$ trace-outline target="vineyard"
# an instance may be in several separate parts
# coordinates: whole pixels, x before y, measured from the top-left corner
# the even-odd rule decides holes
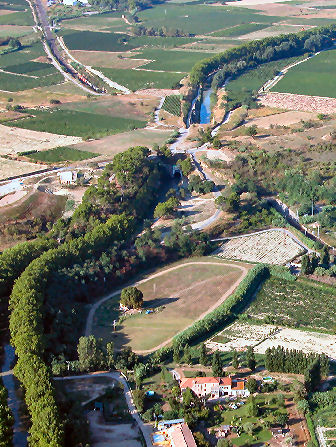
[[[220,257],[224,258],[271,264],[284,264],[298,256],[304,252],[303,248],[284,232],[276,230],[271,230],[261,233],[234,238],[223,244],[218,254]]]
[[[278,279],[273,277],[265,282],[262,286],[256,297],[246,312],[250,317],[256,321],[268,322],[274,324],[295,327],[312,328],[324,330],[332,330],[335,326],[335,321],[334,317],[336,310],[336,293],[335,288],[310,281],[299,280],[292,282]]]
[[[173,115],[178,116],[182,115],[181,114],[181,104],[180,97],[177,95],[172,95],[166,97],[162,106],[162,109]]]

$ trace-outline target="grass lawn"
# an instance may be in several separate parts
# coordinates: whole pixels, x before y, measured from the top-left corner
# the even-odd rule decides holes
[[[335,321],[334,317],[336,310],[336,291],[334,287],[325,285],[307,280],[300,279],[295,282],[289,282],[274,278],[265,281],[252,304],[246,311],[246,313],[258,319],[270,316],[274,320],[276,324],[283,324],[295,327],[313,328],[320,330],[326,329],[331,331],[335,326]]]
[[[40,161],[46,163],[53,163],[65,161],[79,161],[96,157],[100,154],[80,150],[69,147],[56,147],[58,148],[50,149],[45,151],[41,151],[27,155],[31,159],[36,161]]]
[[[134,91],[141,89],[154,88],[173,88],[179,83],[183,76],[183,74],[173,73],[166,73],[156,72],[119,69],[101,68],[96,68],[99,70],[106,76],[112,80],[125,86]]]
[[[86,138],[98,138],[106,135],[110,135],[136,128],[145,127],[147,122],[143,121],[118,117],[114,117],[98,114],[84,112],[65,110],[58,110],[38,111],[34,110],[30,112],[35,116],[14,122],[10,122],[11,126],[40,131],[71,136],[78,136]]]
[[[273,91],[307,95],[331,97],[336,98],[336,86],[334,80],[334,76],[336,68],[336,50],[328,50],[330,51],[325,51],[305,62],[293,68],[286,74],[282,80],[274,86]]]
[[[141,58],[148,59],[153,61],[141,67],[147,70],[156,70],[176,72],[189,72],[196,63],[201,60],[209,57],[209,53],[201,52],[189,51],[176,51],[168,50],[164,51],[161,49],[144,49],[140,54],[136,54],[134,57],[138,59]]]
[[[271,23],[275,21],[279,21],[279,18],[258,14],[253,10],[249,10],[242,8],[226,6],[203,5],[195,4],[190,5],[182,4],[167,4],[157,6],[140,11],[137,15],[146,27],[161,27],[165,26],[169,29],[180,29],[188,33],[199,35],[208,33],[232,26],[250,22]]]
[[[231,266],[221,265],[191,265],[190,261],[182,265],[178,263],[175,270],[165,273],[165,269],[161,271],[161,275],[156,278],[150,279],[138,286],[144,295],[144,309],[153,309],[154,313],[147,315],[143,313],[128,317],[120,323],[117,333],[112,333],[113,320],[119,317],[119,296],[114,297],[107,301],[98,308],[94,320],[93,332],[97,337],[101,337],[105,340],[113,340],[118,348],[128,344],[135,350],[142,350],[151,349],[173,336],[185,328],[211,307],[217,303],[223,295],[241,275],[241,271],[233,264]],[[201,258],[202,262],[217,262],[217,260],[206,258]]]

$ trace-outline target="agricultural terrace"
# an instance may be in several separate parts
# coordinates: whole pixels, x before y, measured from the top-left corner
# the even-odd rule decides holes
[[[330,50],[326,51],[323,51],[316,56],[290,69],[284,77],[273,87],[272,91],[283,93],[289,93],[313,96],[319,96],[336,98],[336,87],[333,78],[336,68],[336,50]]]
[[[178,116],[182,115],[181,114],[181,101],[179,96],[177,95],[171,95],[165,97],[162,107],[162,109],[173,115]]]
[[[292,282],[272,277],[264,282],[256,297],[246,312],[254,320],[280,325],[284,325],[297,328],[312,328],[323,331],[333,331],[335,327],[335,321],[334,317],[336,310],[336,291],[334,287],[312,281],[300,279]]]
[[[146,126],[146,121],[142,121],[133,119],[109,116],[102,114],[77,111],[53,109],[45,110],[34,110],[25,111],[25,118],[11,123],[10,126],[63,135],[74,136],[85,138],[97,138]]]
[[[305,249],[295,241],[291,235],[285,230],[270,230],[254,234],[237,237],[231,239],[222,245],[217,254],[223,258],[270,264],[284,264],[300,255],[304,253]]]
[[[245,275],[250,266],[238,264],[230,264],[210,258],[200,258],[192,262],[188,261],[175,264],[158,272],[139,282],[136,286],[144,293],[144,311],[153,310],[149,315],[144,312],[135,314],[121,319],[115,334],[113,330],[113,320],[120,318],[119,308],[120,292],[114,294],[99,307],[94,316],[92,332],[96,337],[101,337],[106,341],[113,340],[118,349],[126,345],[131,346],[133,350],[138,351],[155,350],[159,345],[169,343],[169,339],[215,308],[229,296]]]
[[[237,322],[235,322],[207,342],[208,349],[216,349],[222,351],[231,351],[234,349],[238,351],[245,351],[248,346],[252,346],[255,352],[261,354],[265,354],[266,350],[273,347],[281,346],[285,349],[290,349],[300,350],[307,353],[325,354],[336,361],[336,336],[322,333],[275,326],[276,325],[259,325]]]

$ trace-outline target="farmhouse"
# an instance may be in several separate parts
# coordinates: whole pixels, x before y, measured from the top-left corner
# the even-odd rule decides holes
[[[251,393],[246,389],[244,380],[233,379],[231,376],[222,378],[210,377],[182,378],[180,382],[180,387],[182,392],[189,388],[199,397],[209,396],[210,399],[214,399],[226,396],[243,397],[247,397]]]
[[[197,446],[191,431],[186,423],[182,423],[172,426],[168,431],[169,437],[170,439],[171,447],[197,447]]]
[[[57,174],[59,176],[59,180],[61,184],[71,185],[76,183],[77,179],[77,172],[73,171],[64,171],[66,172],[61,172]]]

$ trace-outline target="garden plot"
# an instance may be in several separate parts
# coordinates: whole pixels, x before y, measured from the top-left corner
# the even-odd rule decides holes
[[[218,253],[217,253],[219,257],[237,260],[242,260],[252,262],[282,265],[304,253],[305,250],[286,233],[280,230],[271,230],[262,232],[230,239],[230,240],[222,245]]]
[[[222,351],[231,351],[234,349],[238,351],[244,351],[249,346],[253,346],[256,353],[265,355],[266,349],[281,346],[286,349],[290,349],[300,350],[306,353],[326,354],[332,359],[336,359],[336,336],[317,332],[305,331],[295,329],[280,327],[273,325],[253,325],[238,322],[233,324],[207,342],[208,349],[216,349]]]

